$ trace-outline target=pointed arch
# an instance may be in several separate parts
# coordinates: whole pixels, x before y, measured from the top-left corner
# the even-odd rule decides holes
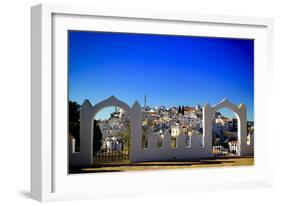
[[[141,132],[141,128],[139,128],[141,124],[141,108],[140,104],[136,101],[132,107],[132,109],[129,105],[113,96],[112,96],[100,102],[93,106],[91,104],[89,100],[85,100],[81,106],[80,117],[80,153],[70,154],[71,161],[70,162],[71,165],[91,165],[93,162],[93,140],[94,136],[93,131],[94,123],[94,119],[97,113],[101,110],[107,107],[112,107],[110,106],[122,108],[131,122],[131,145],[130,158],[133,156],[140,138],[138,134]]]
[[[99,111],[107,107],[112,107],[110,106],[122,108],[130,119],[130,115],[131,109],[129,105],[113,96],[112,96],[107,99],[103,101],[100,102],[92,107],[92,118],[94,118]]]
[[[246,142],[247,136],[247,119],[246,108],[244,104],[239,104],[241,105],[237,106],[226,99],[221,100],[217,105],[211,106],[207,103],[203,108],[203,146],[207,148],[211,153],[212,147],[212,121],[214,117],[216,112],[221,109],[226,108],[232,111],[235,115],[237,119],[238,123],[238,150],[237,152],[239,156],[243,155],[245,151]]]

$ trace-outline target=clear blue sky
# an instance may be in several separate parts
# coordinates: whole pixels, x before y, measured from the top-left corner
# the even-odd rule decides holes
[[[151,106],[164,105],[168,107],[182,105],[188,105],[193,106],[197,104],[203,105],[206,103],[215,104],[225,98],[236,104],[244,103],[247,108],[248,120],[253,120],[254,96],[254,40],[223,38],[197,37],[139,34],[69,31],[69,99],[81,103],[88,98],[93,105],[113,95],[131,106],[136,100],[144,106],[144,95],[147,94],[147,104]]]

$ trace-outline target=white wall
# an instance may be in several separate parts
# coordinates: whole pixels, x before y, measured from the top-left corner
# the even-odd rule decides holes
[[[1,113],[0,123],[1,133],[1,143],[0,156],[1,160],[0,181],[0,197],[1,205],[34,205],[39,203],[26,198],[29,187],[29,181],[30,163],[29,159],[30,139],[30,115],[29,103],[30,95],[29,89],[30,83],[29,57],[30,42],[29,38],[30,22],[29,6],[46,1],[26,0],[7,0],[1,2],[0,23],[1,27],[0,38],[0,67],[1,71],[0,80],[1,99],[0,103]],[[281,68],[280,60],[281,50],[281,16],[279,0],[264,0],[260,1],[256,0],[191,0],[171,0],[167,1],[163,0],[73,0],[62,0],[58,1],[50,0],[49,2],[81,4],[88,5],[95,4],[112,7],[119,7],[143,9],[150,9],[158,11],[163,11],[167,10],[184,12],[258,16],[274,17],[275,21],[275,68]],[[222,202],[226,202],[229,206],[233,205],[237,206],[243,199],[243,205],[264,205],[280,205],[280,200],[279,196],[281,192],[279,183],[279,187],[272,189],[242,190],[240,191],[222,192],[224,191],[204,193],[204,198],[202,198],[202,193],[180,194],[176,195],[167,194],[159,196],[137,197],[95,200],[79,202],[64,202],[58,204],[65,205],[75,205],[79,204],[88,205],[118,205],[118,203],[124,205],[144,205],[148,203],[160,205],[173,205],[176,203],[203,205],[210,205],[219,203],[217,197],[220,196]],[[276,140],[275,145],[280,147],[281,143],[280,126],[273,122],[272,127],[273,131],[276,131]],[[273,108],[276,116],[271,118],[276,120],[280,113],[279,107]],[[275,162],[280,161],[280,149],[276,150],[276,157]],[[280,163],[276,167],[276,174],[281,174]],[[275,76],[280,81],[281,73],[279,69]],[[280,100],[281,92],[279,92],[277,105],[281,103]],[[276,181],[280,182],[280,175],[278,176]],[[281,88],[280,82],[276,87]],[[240,198],[236,202],[235,198]]]

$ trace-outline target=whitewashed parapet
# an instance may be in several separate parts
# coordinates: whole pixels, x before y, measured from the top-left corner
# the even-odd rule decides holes
[[[154,135],[151,131],[148,134],[148,147],[145,149],[140,148],[138,151],[135,151],[135,155],[133,159],[131,159],[132,162],[153,161],[169,160],[173,160],[201,158],[210,158],[212,155],[211,151],[205,149],[204,147],[200,146],[202,141],[202,136],[197,134],[196,132],[193,132],[191,136],[189,137],[191,141],[191,145],[187,145],[185,140],[188,137],[181,132],[177,138],[177,143],[175,148],[171,146],[172,141],[172,137],[169,131],[166,132],[163,138],[163,146],[158,148],[157,143],[158,136]]]
[[[141,148],[142,126],[142,113],[140,104],[136,101],[132,107],[112,96],[107,99],[99,103],[92,107],[89,101],[85,100],[81,107],[80,118],[80,152],[72,153],[72,144],[69,142],[69,164],[73,166],[78,165],[91,165],[93,162],[93,122],[96,114],[102,109],[111,106],[116,106],[122,108],[131,121],[131,136],[130,159],[133,162],[152,161],[156,161],[178,159],[207,158],[212,157],[212,121],[216,111],[222,108],[227,108],[234,112],[237,118],[238,124],[238,156],[244,156],[253,155],[254,151],[254,143],[253,132],[248,138],[250,143],[247,143],[247,117],[245,105],[241,104],[237,106],[225,99],[213,106],[206,104],[203,108],[203,134],[202,136],[194,132],[189,136],[191,143],[187,147],[185,140],[187,137],[181,132],[177,138],[177,147],[175,148],[171,147],[172,139],[171,134],[167,131],[164,136],[163,141],[163,146],[160,148],[157,147],[157,136],[154,135],[152,131],[149,131],[148,136],[148,148],[146,149]]]

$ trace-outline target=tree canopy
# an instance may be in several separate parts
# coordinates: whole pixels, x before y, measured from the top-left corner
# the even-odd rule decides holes
[[[179,104],[178,110],[178,114],[181,114],[182,113],[181,106]]]
[[[68,106],[69,114],[69,133],[76,141],[76,146],[75,150],[78,151],[80,151],[80,111],[81,105],[74,101],[69,101],[69,108]],[[93,135],[94,133],[93,146],[93,155],[95,155],[100,149],[102,145],[102,134],[100,128],[97,123],[99,123],[95,120],[94,119]]]

